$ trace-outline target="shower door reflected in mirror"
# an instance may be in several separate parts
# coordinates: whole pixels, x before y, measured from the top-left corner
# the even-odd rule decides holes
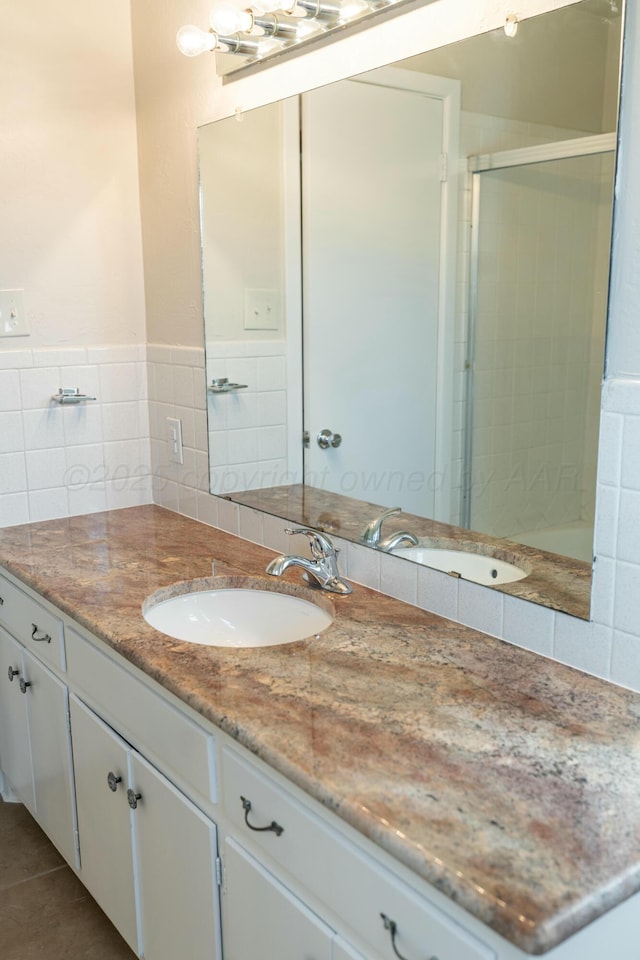
[[[551,153],[568,153],[560,159],[548,159],[549,147],[510,151],[477,162],[488,169],[474,171],[470,374],[464,495],[465,527],[588,562],[592,555],[597,448],[608,280],[615,138],[604,136],[552,144]]]

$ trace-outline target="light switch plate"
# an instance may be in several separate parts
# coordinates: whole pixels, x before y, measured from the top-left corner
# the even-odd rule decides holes
[[[260,289],[245,289],[245,302],[244,325],[245,330],[264,330],[277,331],[279,327],[279,294],[278,290]]]
[[[0,337],[28,336],[30,332],[24,304],[24,289],[10,289],[8,290],[0,290]]]
[[[184,462],[182,433],[182,424],[180,419],[167,417],[167,443],[168,447],[169,461],[174,463],[181,464]]]

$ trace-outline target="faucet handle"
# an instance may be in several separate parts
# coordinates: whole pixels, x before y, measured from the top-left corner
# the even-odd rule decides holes
[[[330,539],[323,534],[309,527],[300,527],[295,529],[289,528],[285,528],[286,535],[293,535],[302,534],[307,536],[310,542],[310,546],[312,555],[315,560],[321,560],[335,555],[336,551]]]

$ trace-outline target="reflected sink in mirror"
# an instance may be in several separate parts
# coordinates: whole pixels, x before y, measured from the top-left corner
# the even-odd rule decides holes
[[[155,629],[175,639],[202,645],[232,648],[262,647],[296,642],[317,635],[329,627],[333,620],[333,608],[326,600],[321,604],[309,597],[311,590],[292,586],[289,591],[274,590],[265,580],[234,577],[217,577],[182,583],[157,591],[144,602],[142,610],[145,620]]]
[[[440,571],[483,585],[496,585],[514,582],[525,578],[530,570],[492,555],[486,555],[473,551],[446,548],[434,546],[427,542],[416,546],[396,548],[390,552],[395,556],[399,556]]]

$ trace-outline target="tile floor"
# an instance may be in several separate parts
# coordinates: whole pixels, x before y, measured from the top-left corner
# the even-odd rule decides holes
[[[134,960],[135,956],[23,806],[19,804],[3,803],[0,799],[0,957],[4,960]]]

